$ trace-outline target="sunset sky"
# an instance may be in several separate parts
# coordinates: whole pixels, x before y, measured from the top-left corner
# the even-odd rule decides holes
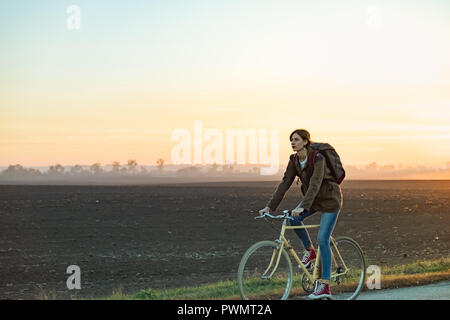
[[[246,1],[242,0],[212,1],[181,0],[145,1],[54,0],[24,1],[2,0],[0,9],[0,167],[18,163],[27,166],[42,166],[58,163],[65,165],[120,162],[136,158],[139,164],[155,165],[158,158],[163,158],[170,165],[171,151],[177,143],[171,140],[173,131],[184,128],[193,132],[194,121],[201,120],[204,129],[271,129],[279,130],[279,158],[282,163],[287,162],[291,150],[288,138],[291,131],[298,128],[309,129],[313,140],[331,143],[338,151],[344,163],[357,165],[366,163],[443,166],[450,160],[450,1],[334,1]],[[66,9],[72,4],[80,7],[80,29],[68,30]]]

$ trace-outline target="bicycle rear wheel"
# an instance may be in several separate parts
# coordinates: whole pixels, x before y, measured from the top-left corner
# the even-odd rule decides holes
[[[280,252],[279,244],[272,241],[261,241],[251,246],[246,252],[241,260],[238,271],[238,285],[242,299],[261,300],[269,299],[278,300],[284,300],[288,298],[291,289],[293,278],[293,274],[292,265],[288,254],[284,249]]]
[[[364,254],[358,243],[354,240],[348,237],[339,237],[335,239],[336,247],[332,245],[331,247],[333,258],[331,279],[330,284],[334,299],[341,300],[352,300],[356,299],[365,284],[366,270],[366,263]],[[348,269],[345,271],[345,266]]]

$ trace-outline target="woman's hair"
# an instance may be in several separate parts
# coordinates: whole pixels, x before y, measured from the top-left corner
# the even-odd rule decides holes
[[[306,147],[309,147],[312,141],[311,140],[310,134],[307,130],[303,129],[296,129],[290,134],[289,139],[290,140],[291,140],[294,133],[298,134],[303,140],[307,140],[308,141]]]

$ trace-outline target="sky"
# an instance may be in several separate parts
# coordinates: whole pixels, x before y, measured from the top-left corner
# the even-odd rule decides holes
[[[19,163],[25,166],[43,166],[58,163],[65,165],[122,162],[135,158],[140,164],[153,165],[161,157],[170,165],[172,152],[178,143],[171,138],[178,129],[190,132],[194,140],[194,123],[199,120],[204,128],[223,135],[230,129],[276,130],[278,134],[278,155],[281,163],[286,163],[291,153],[289,135],[294,129],[303,128],[309,131],[313,140],[333,144],[345,164],[360,165],[369,163],[438,166],[444,166],[450,159],[450,1],[345,1],[252,1],[248,0],[206,1],[110,1],[90,0],[55,1],[51,0],[21,1],[2,0],[0,8],[0,167]],[[79,29],[67,27],[74,20],[74,11],[66,12],[72,4],[79,7]]]

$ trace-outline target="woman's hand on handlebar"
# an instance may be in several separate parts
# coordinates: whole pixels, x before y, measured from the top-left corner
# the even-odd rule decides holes
[[[291,212],[291,216],[294,217],[298,216],[302,213],[304,212],[304,208],[295,208],[297,209],[293,209]]]
[[[264,213],[270,213],[271,211],[269,207],[266,207],[262,209],[258,212],[260,216],[264,215]]]

